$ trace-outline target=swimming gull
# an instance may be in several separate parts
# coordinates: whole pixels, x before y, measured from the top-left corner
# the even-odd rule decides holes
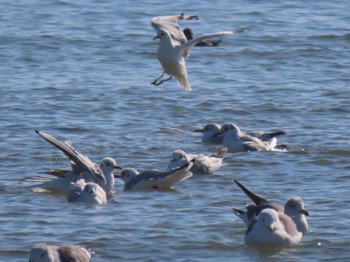
[[[264,141],[254,136],[252,136],[240,130],[240,129],[237,125],[230,123],[232,124],[225,124],[221,127],[219,135],[223,135],[223,146],[227,147],[229,152],[255,151],[276,151],[277,139],[274,135],[268,141]]]
[[[222,144],[223,140],[223,136],[220,132],[221,127],[219,124],[215,123],[208,123],[202,128],[195,129],[194,132],[198,132],[202,133],[202,137],[201,141],[204,143]],[[278,131],[268,133],[261,131],[253,131],[245,133],[249,135],[250,136],[256,137],[263,141],[267,141],[274,137],[281,135],[285,135],[285,132],[282,130]],[[281,147],[284,145],[276,145]],[[240,132],[244,133],[242,130]],[[286,147],[285,145],[284,148]]]
[[[174,168],[167,171],[151,170],[144,171],[140,174],[136,169],[130,168],[125,168],[115,177],[122,179],[124,182],[124,190],[149,190],[153,189],[168,190],[172,188],[175,184],[188,178],[192,176],[192,173],[189,171],[193,164],[193,161],[192,161],[178,168]]]
[[[93,182],[89,182],[87,183],[82,179],[72,184],[72,187],[67,196],[67,201],[70,202],[88,203],[95,204],[107,204],[107,197],[106,193],[103,188],[102,188],[97,184]]]
[[[43,244],[36,244],[31,248],[29,262],[58,262],[62,261],[79,262],[89,262],[93,252],[85,248],[79,246],[71,245],[64,245],[60,246]]]
[[[70,161],[72,169],[70,170],[56,169],[45,172],[52,177],[35,177],[27,179],[34,182],[40,182],[42,183],[32,187],[41,188],[52,191],[66,193],[70,192],[71,186],[71,182],[75,182],[83,178],[86,182],[94,182],[101,186],[105,190],[107,195],[109,196],[113,193],[114,187],[114,179],[113,170],[122,168],[116,164],[115,160],[109,157],[103,158],[100,164],[98,165],[93,162],[87,157],[76,150],[70,142],[62,143],[54,137],[41,131],[36,131],[40,136],[60,150]]]
[[[177,150],[173,151],[171,159],[167,169],[169,169],[181,166],[195,159],[193,166],[190,170],[194,175],[208,175],[212,174],[220,168],[227,153],[227,148],[223,147],[225,148],[220,149],[217,154],[208,155],[204,155],[186,154],[186,152],[182,150]]]
[[[163,69],[162,75],[153,81],[152,84],[157,86],[173,78],[173,76],[177,79],[179,86],[187,91],[191,91],[191,86],[188,80],[187,72],[185,62],[185,58],[188,57],[190,49],[198,43],[202,41],[222,36],[245,31],[241,29],[236,31],[226,31],[209,34],[187,41],[186,37],[179,27],[176,21],[183,19],[191,19],[196,16],[184,16],[183,14],[179,16],[156,17],[152,19],[152,25],[158,34],[155,38],[161,39],[157,53],[157,57],[161,64]],[[165,73],[171,76],[168,78],[162,79]]]
[[[233,210],[235,214],[243,220],[248,225],[262,210],[267,208],[271,208],[275,210],[283,212],[287,215],[292,218],[297,227],[298,231],[302,233],[302,234],[306,234],[309,230],[308,222],[307,221],[306,216],[309,216],[309,213],[307,209],[305,209],[303,199],[297,196],[290,197],[286,201],[284,207],[274,202],[268,200],[262,196],[253,192],[238,181],[234,179],[234,181],[245,193],[254,203],[246,206],[247,212],[234,208]]]
[[[302,237],[302,233],[298,231],[295,224],[291,218],[283,213],[270,208],[268,208],[261,211],[259,215],[251,221],[246,232],[245,239],[245,243],[250,246],[258,247],[266,247],[279,248],[293,246],[298,245],[301,241]]]

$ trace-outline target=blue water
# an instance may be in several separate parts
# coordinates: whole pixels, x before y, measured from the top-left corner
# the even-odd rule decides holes
[[[31,245],[41,242],[60,244],[67,243],[85,245],[95,251],[92,261],[251,261],[263,260],[284,261],[344,261],[350,258],[349,200],[350,158],[350,102],[349,1],[226,1],[204,2],[199,0],[171,2],[157,0],[133,2],[124,0],[116,1],[0,1],[0,113],[0,222],[1,228],[0,261],[27,261]],[[67,203],[65,196],[33,193],[21,179],[57,167],[65,168],[69,165],[56,149],[34,133],[35,128],[47,132],[62,140],[71,140],[76,148],[98,163],[105,155],[115,158],[120,165],[141,169],[166,169],[173,150],[182,149],[190,153],[210,154],[217,151],[217,146],[201,144],[199,134],[191,132],[209,122],[225,123],[234,122],[246,131],[283,129],[287,134],[278,141],[293,147],[294,151],[285,153],[259,152],[230,154],[224,166],[212,176],[192,178],[177,185],[174,192],[123,192],[123,183],[118,180],[116,197],[103,207]],[[300,246],[266,257],[244,245],[244,224],[232,214],[231,207],[242,207],[248,199],[232,182],[237,179],[262,195],[281,204],[290,196],[297,195],[303,198],[311,215],[309,221],[311,232],[305,236]],[[175,79],[157,87],[148,84],[162,73],[156,54],[158,42],[151,39],[156,35],[149,23],[154,16],[183,13],[200,16],[200,20],[184,22],[182,26],[190,26],[196,35],[239,28],[249,28],[248,32],[226,37],[217,48],[193,48],[186,63],[193,91],[189,93],[179,88]]]

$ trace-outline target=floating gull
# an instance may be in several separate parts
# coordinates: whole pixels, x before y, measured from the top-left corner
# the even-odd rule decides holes
[[[223,138],[223,136],[219,134],[220,132],[221,127],[219,124],[215,123],[209,123],[202,128],[194,130],[194,132],[199,132],[203,134],[202,136],[202,140],[200,140],[204,143],[221,144],[222,144]]]
[[[185,60],[188,56],[191,48],[202,41],[222,36],[245,31],[241,29],[236,31],[224,31],[206,35],[187,41],[187,39],[177,23],[177,21],[185,19],[185,20],[198,19],[198,16],[186,16],[183,13],[182,15],[154,17],[151,24],[158,34],[155,38],[160,38],[160,43],[157,54],[158,59],[160,62],[164,71],[160,77],[154,80],[151,84],[158,86],[164,82],[170,80],[173,76],[177,79],[179,86],[183,88],[187,91],[191,91],[191,86],[188,80],[187,72],[185,62]],[[171,76],[168,78],[162,79],[165,73]]]
[[[268,200],[260,195],[255,193],[250,190],[237,180],[234,180],[235,182],[246,194],[254,203],[246,206],[247,212],[234,208],[233,210],[235,214],[243,220],[248,225],[262,210],[267,208],[271,208],[275,210],[283,212],[293,220],[299,232],[306,234],[309,230],[308,222],[307,221],[306,216],[309,216],[309,212],[305,209],[304,205],[304,201],[299,197],[295,196],[288,198],[283,208],[280,204],[278,204]]]
[[[194,160],[194,164],[190,170],[194,175],[208,175],[212,174],[222,166],[223,159],[224,159],[227,153],[227,148],[223,147],[225,148],[220,149],[218,153],[209,156],[203,155],[186,154],[186,152],[182,150],[177,150],[173,151],[172,155],[172,159],[171,159],[167,169],[169,169],[181,166]]]
[[[258,247],[268,247],[279,248],[293,246],[299,244],[302,238],[302,233],[298,231],[295,224],[291,218],[283,213],[270,208],[265,208],[267,209],[262,210],[258,216],[251,221],[246,232],[245,239],[245,243],[250,246]]]
[[[228,148],[229,153],[230,152],[255,151],[276,151],[277,142],[277,138],[275,136],[282,134],[281,132],[276,132],[276,134],[271,133],[269,140],[265,141],[262,140],[257,137],[253,136],[241,131],[237,125],[233,124],[225,124],[221,127],[219,135],[223,135],[223,145]]]
[[[36,244],[31,248],[29,262],[57,262],[64,261],[69,262],[67,261],[74,262],[89,262],[92,254],[94,253],[80,246],[69,245],[55,246],[57,245]]]
[[[178,168],[176,168],[166,171],[153,170],[149,170],[139,173],[136,169],[130,168],[126,168],[118,175],[115,177],[122,179],[124,182],[124,190],[146,190],[155,189],[168,190],[172,188],[175,184],[188,178],[192,176],[192,173],[189,171],[193,164],[192,160],[191,162],[184,165]]]
[[[87,183],[82,179],[74,183],[73,182],[71,189],[68,194],[67,199],[68,202],[91,203],[92,204],[107,204],[107,199],[106,192],[97,184],[93,182],[89,182]]]
[[[210,123],[201,128],[194,130],[194,132],[199,132],[203,134],[202,137],[202,142],[205,143],[222,144],[223,142],[223,136],[220,131],[221,130],[221,126],[219,124],[215,123]],[[240,131],[244,134],[258,138],[262,141],[267,141],[274,137],[281,135],[285,135],[285,131],[278,131],[274,132],[266,133],[262,131],[253,131],[245,133],[242,131]],[[282,145],[278,145],[276,146],[280,146]]]
[[[72,170],[66,170],[56,169],[45,172],[52,177],[40,177],[28,178],[27,180],[34,182],[40,182],[42,183],[32,187],[58,192],[68,193],[71,188],[71,183],[83,179],[87,182],[94,182],[101,186],[106,191],[107,195],[111,195],[114,189],[114,180],[113,169],[121,169],[121,167],[116,165],[115,160],[109,157],[103,158],[99,166],[90,160],[90,159],[73,148],[72,144],[68,142],[62,143],[52,136],[40,131],[36,131],[40,136],[60,150],[71,162]]]

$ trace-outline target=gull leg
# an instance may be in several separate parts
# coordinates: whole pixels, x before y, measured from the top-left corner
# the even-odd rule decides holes
[[[173,76],[171,75],[169,78],[159,81],[164,75],[165,73],[165,71],[163,71],[162,75],[156,79],[152,82],[150,83],[153,85],[158,86],[162,84],[162,83],[167,81],[171,79],[172,79]]]
[[[154,83],[152,82],[153,85],[158,86],[167,81],[171,80],[173,76],[172,75],[168,78],[163,80],[156,83]]]
[[[153,85],[157,85],[158,80],[159,80],[164,76],[165,72],[164,70],[162,74],[162,75],[156,79],[152,82],[150,83]]]

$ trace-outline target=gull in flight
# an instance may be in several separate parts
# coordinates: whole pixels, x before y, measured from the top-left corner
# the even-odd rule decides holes
[[[296,196],[287,199],[285,203],[284,207],[278,204],[268,200],[260,195],[257,194],[250,190],[237,180],[233,180],[245,193],[254,203],[246,206],[247,212],[234,208],[233,209],[234,213],[248,225],[249,225],[254,218],[259,215],[261,211],[267,208],[282,212],[293,220],[299,232],[306,234],[309,230],[308,222],[307,221],[306,216],[309,216],[309,212],[304,208],[304,201],[300,197]]]
[[[82,179],[74,183],[73,183],[71,188],[69,192],[68,191],[67,200],[69,202],[87,203],[96,204],[101,204],[99,205],[107,204],[107,197],[106,193],[102,187],[101,187],[97,184],[93,182],[89,182],[87,183]]]
[[[220,149],[218,153],[209,156],[203,155],[186,154],[186,152],[182,150],[177,150],[173,151],[171,159],[167,169],[169,169],[181,166],[194,160],[194,164],[190,170],[194,175],[208,175],[212,174],[220,168],[227,153],[227,148],[223,147],[225,148]]]
[[[41,131],[35,131],[37,134],[60,150],[70,161],[72,169],[70,170],[56,169],[45,172],[51,177],[36,177],[26,179],[32,182],[40,182],[42,183],[32,187],[36,188],[40,188],[51,191],[67,193],[72,189],[72,183],[76,182],[82,178],[86,182],[93,182],[102,187],[108,196],[113,195],[114,185],[115,184],[113,171],[116,169],[121,169],[121,167],[116,164],[115,160],[109,157],[103,158],[99,165],[96,164],[87,157],[76,150],[70,142],[62,143],[54,137]]]
[[[147,190],[156,189],[165,190],[169,190],[177,183],[187,179],[192,176],[192,173],[189,171],[193,164],[193,161],[192,161],[178,168],[171,169],[167,171],[151,170],[144,171],[140,173],[135,169],[131,168],[127,168],[123,169],[119,175],[116,175],[116,177],[122,179],[124,182],[124,190]]]
[[[223,135],[223,140],[222,142],[223,146],[227,147],[229,152],[233,152],[256,151],[277,151],[277,140],[276,136],[280,135],[285,133],[283,131],[274,133],[270,133],[269,136],[262,134],[261,138],[251,135],[240,130],[238,126],[234,124],[224,124],[221,128],[219,133],[217,135]]]
[[[158,34],[154,39],[161,39],[157,53],[157,57],[161,64],[163,69],[162,75],[153,81],[151,84],[158,86],[174,77],[177,79],[179,86],[187,91],[191,91],[191,86],[189,82],[185,62],[185,60],[188,56],[191,48],[202,41],[218,37],[225,35],[229,35],[234,33],[246,31],[247,30],[242,29],[235,31],[226,31],[209,34],[190,40],[187,39],[184,33],[180,28],[177,22],[180,20],[189,20],[198,19],[198,16],[188,16],[181,14],[182,15],[168,16],[162,16],[153,18],[151,24]],[[171,75],[167,79],[162,79],[165,74]]]
[[[298,245],[301,241],[302,237],[302,233],[298,231],[295,224],[291,218],[283,213],[275,210],[271,208],[267,208],[262,210],[258,216],[251,221],[246,232],[245,238],[245,242],[247,245],[259,248],[259,247],[263,247],[280,248]]]
[[[70,261],[89,262],[92,254],[94,253],[87,249],[79,246],[71,245],[64,245],[60,246],[43,244],[36,244],[31,248],[29,262],[49,262]]]

